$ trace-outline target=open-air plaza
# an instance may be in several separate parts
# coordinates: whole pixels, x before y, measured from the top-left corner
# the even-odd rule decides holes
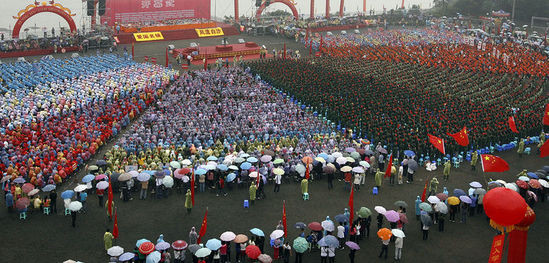
[[[3,195],[0,213],[4,245],[0,250],[4,262],[183,262],[204,263],[253,262],[544,262],[547,255],[544,242],[548,235],[549,153],[549,64],[546,34],[548,26],[518,24],[529,15],[542,22],[544,14],[517,3],[518,16],[505,3],[492,5],[489,13],[464,8],[461,0],[424,7],[418,1],[381,10],[360,1],[331,1],[338,9],[330,15],[330,1],[231,1],[205,4],[197,0],[146,1],[134,6],[129,1],[82,1],[83,14],[74,15],[66,1],[23,3],[10,32],[3,33],[0,48],[0,179]],[[22,25],[38,12],[61,17],[70,28],[45,28],[38,37]],[[222,20],[214,7],[227,5]],[[73,21],[78,15],[86,19],[81,27]],[[254,12],[239,17],[239,8]]]

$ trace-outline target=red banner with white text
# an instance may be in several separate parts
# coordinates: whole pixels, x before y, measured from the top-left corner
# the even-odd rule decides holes
[[[209,20],[211,15],[211,5],[210,1],[198,0],[111,0],[106,2],[106,10],[105,15],[101,17],[101,22],[113,26],[117,22],[121,24],[138,23],[152,22],[177,19],[189,19],[200,18]]]

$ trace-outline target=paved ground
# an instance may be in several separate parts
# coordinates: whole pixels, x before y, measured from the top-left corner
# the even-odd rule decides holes
[[[271,193],[274,187],[267,185],[267,199],[258,201],[249,209],[242,208],[242,201],[248,197],[245,189],[232,189],[227,197],[218,197],[210,193],[197,193],[196,206],[190,215],[185,214],[183,194],[172,193],[168,199],[122,202],[116,194],[115,199],[118,214],[120,237],[115,243],[131,251],[136,240],[143,237],[155,241],[160,233],[164,234],[165,240],[188,239],[188,232],[193,225],[199,228],[205,209],[209,209],[206,239],[217,237],[226,230],[247,234],[249,229],[258,227],[268,234],[275,228],[282,215],[282,201],[286,200],[289,231],[288,236],[291,241],[300,233],[292,227],[295,222],[322,221],[328,214],[332,217],[342,212],[348,201],[348,193],[344,191],[342,183],[337,184],[334,190],[328,192],[326,181],[314,181],[310,186],[311,200],[301,201],[299,184],[283,184],[278,194]],[[47,216],[38,213],[30,214],[26,221],[20,221],[16,213],[8,214],[3,203],[0,215],[4,245],[0,247],[3,262],[60,262],[70,258],[88,262],[106,262],[107,258],[104,253],[102,237],[106,227],[112,228],[112,223],[108,222],[104,208],[99,208],[96,195],[89,195],[87,214],[78,214],[76,228],[71,227],[71,218],[60,214]],[[487,261],[494,231],[483,216],[477,215],[468,219],[467,224],[447,223],[445,232],[439,234],[434,226],[427,241],[422,240],[418,221],[414,220],[413,209],[409,209],[408,216],[411,220],[405,230],[407,236],[404,241],[403,262],[478,262]],[[424,170],[418,173],[414,184],[390,186],[385,181],[380,194],[374,197],[371,193],[373,178],[368,176],[366,186],[355,194],[355,207],[367,206],[372,210],[374,205],[383,205],[388,208],[393,208],[392,203],[397,200],[405,200],[410,205],[423,190],[423,183],[428,176],[441,175],[441,170],[429,173]],[[528,156],[521,159],[513,152],[507,152],[500,155],[511,164],[511,170],[502,174],[471,172],[468,164],[453,170],[449,183],[441,182],[439,190],[446,185],[451,192],[454,188],[468,189],[468,182],[475,180],[482,182],[489,178],[514,181],[516,174],[523,169],[536,170],[549,162],[536,156]],[[544,262],[546,255],[545,242],[549,229],[545,223],[549,220],[548,202],[536,204],[537,221],[529,230],[529,245],[527,251],[527,262]],[[360,243],[361,249],[357,254],[356,262],[377,261],[381,242],[374,233],[376,226],[372,223],[372,237]],[[148,55],[163,57],[165,45],[172,43],[160,42],[136,45],[136,58]],[[264,44],[270,49],[282,47],[285,40],[271,37],[257,38],[242,36],[229,38],[230,43],[239,38]],[[305,255],[304,262],[319,262],[319,250],[315,250]],[[348,262],[348,249],[337,252],[336,262]],[[217,38],[201,41],[201,45],[219,44],[221,40]],[[194,41],[185,40],[173,43],[178,48]],[[394,243],[389,248],[389,262],[394,254]],[[288,48],[293,48],[296,44],[288,41]],[[267,253],[272,255],[272,249],[268,248]],[[58,199],[58,207],[63,203]]]

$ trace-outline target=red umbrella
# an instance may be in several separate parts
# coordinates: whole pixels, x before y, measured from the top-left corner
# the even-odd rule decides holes
[[[33,184],[29,183],[25,183],[22,187],[22,191],[25,193],[29,193],[31,191],[35,188]]]
[[[528,189],[529,188],[528,183],[525,182],[521,180],[517,180],[516,182],[517,186],[524,189]]]
[[[151,253],[155,250],[155,245],[151,242],[143,242],[139,247],[139,252],[142,254],[147,255]]]
[[[25,197],[26,198],[21,198],[16,201],[16,208],[20,210],[24,209],[28,207],[30,203],[30,201],[29,199]]]
[[[439,193],[435,195],[437,196],[436,197],[440,199],[441,201],[445,201],[448,197],[448,195],[443,193]]]
[[[172,248],[175,250],[182,250],[186,249],[188,245],[187,244],[185,241],[181,240],[177,240],[172,243]]]
[[[540,182],[536,179],[530,179],[528,183],[532,188],[539,189],[541,188],[541,186]]]
[[[316,231],[321,231],[322,229],[322,227],[320,223],[318,222],[312,222],[308,224],[308,226],[311,230]]]
[[[261,253],[261,252],[258,246],[252,245],[248,245],[250,246],[247,246],[245,251],[247,256],[251,259],[257,259]]]

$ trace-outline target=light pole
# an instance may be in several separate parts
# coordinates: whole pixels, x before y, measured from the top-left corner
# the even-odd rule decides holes
[[[514,22],[515,12],[515,8],[516,0],[513,0],[512,13],[512,22]]]

